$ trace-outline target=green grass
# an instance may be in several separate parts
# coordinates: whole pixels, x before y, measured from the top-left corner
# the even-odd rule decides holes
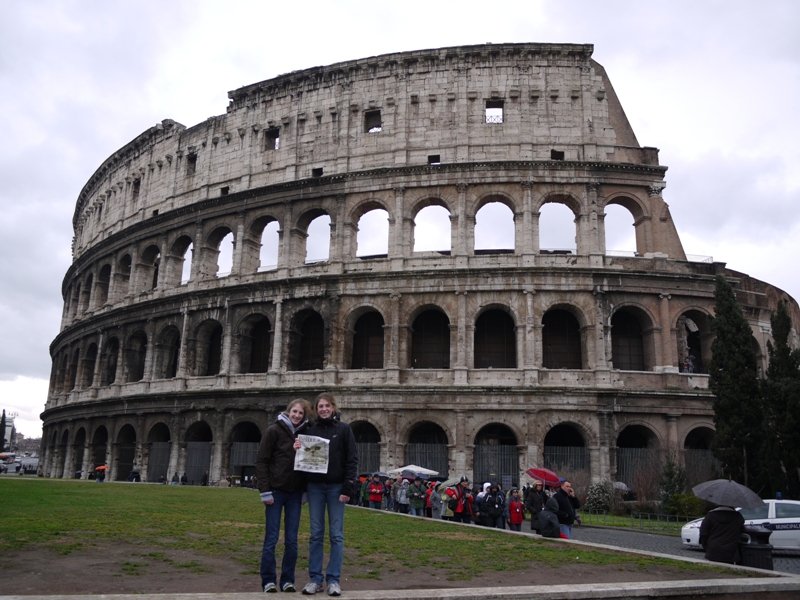
[[[251,574],[259,563],[263,536],[263,508],[255,491],[246,489],[132,484],[100,484],[76,481],[32,479],[22,480],[0,478],[0,507],[0,553],[33,547],[53,549],[66,555],[105,540],[132,543],[133,551],[121,570],[127,574],[138,574],[150,564],[161,563],[186,572],[201,572],[205,568],[199,561],[176,562],[166,558],[165,550],[187,550],[200,559],[203,555],[224,555],[234,558]],[[468,579],[481,573],[525,570],[535,564],[558,568],[577,563],[632,568],[668,565],[688,571],[718,568],[677,561],[596,550],[580,549],[526,536],[514,536],[486,529],[464,528],[423,519],[413,521],[393,513],[348,509],[345,521],[346,563],[357,578],[380,579],[382,574],[404,569],[434,568],[446,579]],[[307,568],[308,518],[304,509],[300,531],[300,558],[297,569]]]

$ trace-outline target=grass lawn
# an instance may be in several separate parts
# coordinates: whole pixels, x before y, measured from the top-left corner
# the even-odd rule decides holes
[[[0,477],[0,552],[7,554],[19,550],[45,547],[66,555],[96,545],[99,540],[128,542],[154,550],[144,556],[138,555],[123,567],[135,572],[143,561],[165,560],[160,550],[186,549],[198,555],[227,555],[242,565],[242,575],[256,575],[263,537],[263,508],[254,489],[104,483],[26,478]],[[413,520],[391,513],[348,508],[345,520],[346,565],[359,565],[357,577],[379,579],[401,568],[437,568],[443,579],[467,580],[486,571],[504,572],[530,568],[531,564],[552,565],[576,564],[643,567],[670,565],[686,570],[689,579],[692,571],[724,569],[664,559],[578,548],[527,536],[517,536],[487,529],[459,527],[426,519]],[[307,567],[308,517],[305,509],[301,523],[299,570]],[[191,571],[203,566],[190,562],[171,565]]]

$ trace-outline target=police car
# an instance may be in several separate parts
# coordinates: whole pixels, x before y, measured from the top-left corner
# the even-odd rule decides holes
[[[746,526],[763,526],[771,531],[769,542],[775,549],[800,551],[800,501],[770,499],[764,501],[764,505],[756,509],[738,509],[744,518]],[[681,537],[684,546],[691,548],[701,548],[699,541],[699,533],[703,518],[688,522],[681,530]]]

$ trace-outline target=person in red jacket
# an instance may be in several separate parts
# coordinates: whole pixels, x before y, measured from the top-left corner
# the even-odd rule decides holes
[[[511,490],[511,495],[507,505],[509,526],[512,531],[521,531],[521,525],[524,520],[524,506],[522,501],[519,496],[519,491],[515,488]]]
[[[470,486],[470,481],[466,476],[462,476],[459,485],[451,488],[447,488],[446,493],[448,497],[448,505],[454,513],[452,520],[456,522],[471,523],[473,516],[473,498]]]
[[[369,500],[369,508],[381,510],[384,491],[384,486],[380,480],[379,474],[375,473],[372,480],[369,484],[368,488]]]

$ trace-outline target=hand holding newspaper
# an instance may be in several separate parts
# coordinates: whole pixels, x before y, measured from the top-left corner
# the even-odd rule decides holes
[[[329,457],[329,440],[319,437],[300,434],[297,439],[300,441],[300,447],[296,452],[294,466],[294,470],[314,473],[327,473]]]

